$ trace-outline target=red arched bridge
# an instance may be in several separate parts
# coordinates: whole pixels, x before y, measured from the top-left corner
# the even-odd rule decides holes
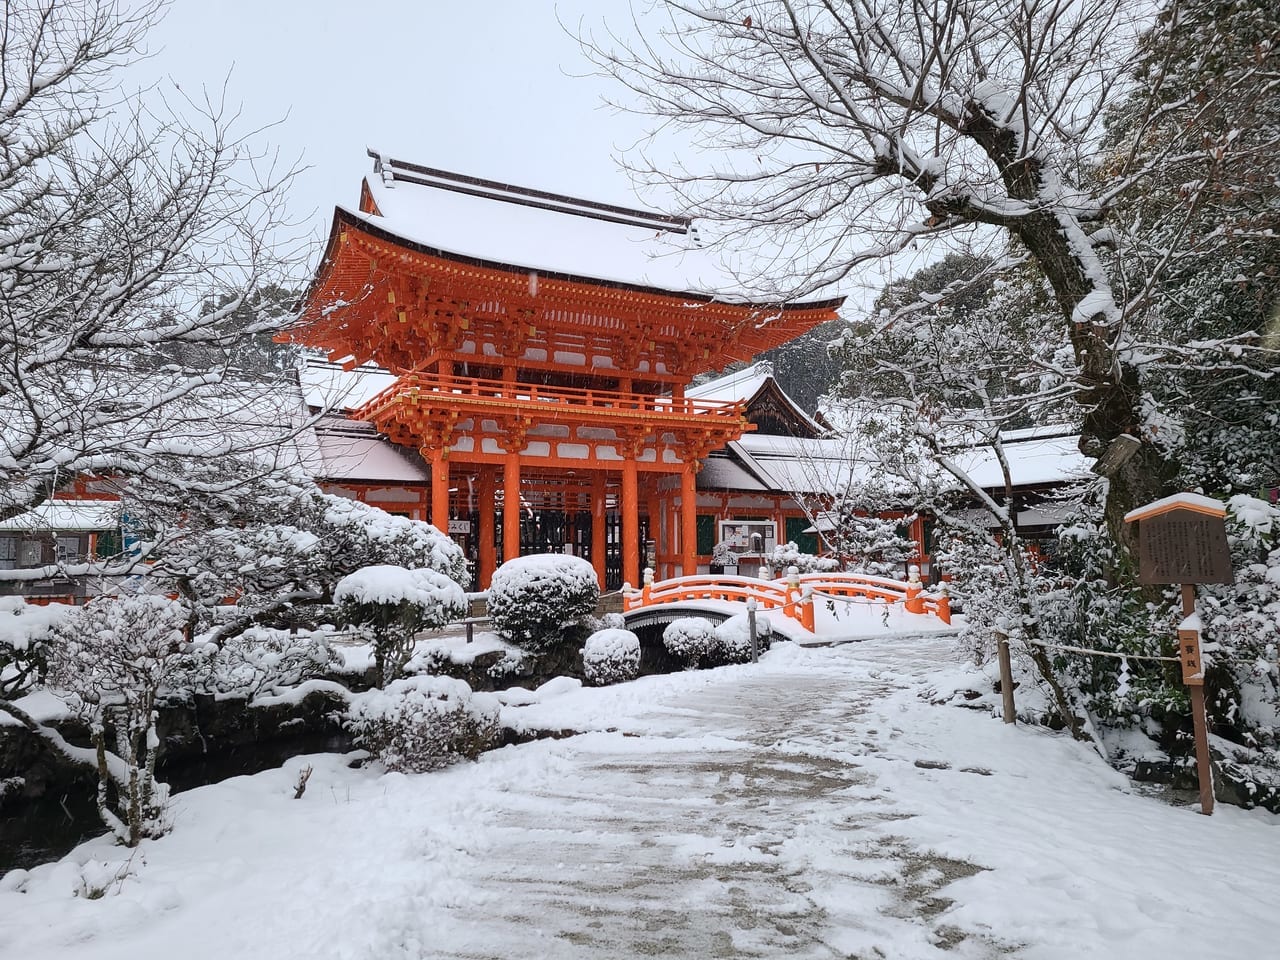
[[[624,614],[629,625],[670,620],[677,607],[682,616],[704,615],[698,607],[710,601],[738,603],[754,600],[758,609],[779,611],[811,633],[815,632],[814,602],[854,599],[897,605],[906,613],[929,617],[944,624],[951,624],[950,600],[945,583],[936,591],[927,591],[917,578],[905,581],[855,573],[816,573],[790,576],[774,580],[764,580],[738,576],[712,575],[688,576],[653,582],[651,571],[645,570],[645,585],[640,590],[623,588]],[[716,608],[708,607],[706,613],[717,612]]]

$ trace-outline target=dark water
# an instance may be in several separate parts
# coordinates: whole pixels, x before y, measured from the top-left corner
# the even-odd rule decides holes
[[[93,786],[88,785],[67,790],[52,789],[42,797],[32,800],[10,799],[0,816],[0,875],[11,869],[27,868],[60,858],[82,842],[105,832],[97,813]],[[159,764],[157,778],[169,785],[173,794],[239,776],[276,768],[292,757],[309,753],[346,752],[352,748],[348,737],[336,734],[311,733],[291,737],[250,743],[208,754],[182,758],[171,764]]]

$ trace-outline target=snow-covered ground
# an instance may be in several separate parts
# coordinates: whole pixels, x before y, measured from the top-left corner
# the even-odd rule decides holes
[[[0,956],[18,958],[391,958],[624,957],[1145,958],[1264,957],[1274,955],[1280,894],[1279,819],[1221,805],[1212,819],[1138,795],[1087,747],[1043,730],[1002,725],[983,712],[931,704],[929,693],[958,683],[949,640],[893,638],[821,649],[782,645],[755,665],[650,678],[598,691],[556,682],[526,705],[504,708],[508,721],[529,727],[590,729],[586,735],[505,748],[445,772],[412,776],[349,769],[338,756],[300,758],[277,770],[192,791],[174,798],[174,833],[130,852],[98,841],[86,844],[61,862],[0,880]],[[305,796],[292,800],[298,768],[315,765]]]

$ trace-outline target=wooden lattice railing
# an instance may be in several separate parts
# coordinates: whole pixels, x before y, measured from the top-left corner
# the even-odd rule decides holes
[[[754,599],[762,609],[778,609],[812,632],[814,624],[813,597],[862,597],[892,603],[901,603],[908,613],[935,616],[947,625],[951,623],[950,599],[945,586],[937,592],[926,592],[918,579],[903,581],[860,574],[840,573],[820,573],[792,576],[775,580],[762,580],[740,576],[706,575],[689,576],[654,582],[651,571],[645,570],[645,585],[639,590],[624,588],[624,612],[655,605],[706,600],[741,602]]]

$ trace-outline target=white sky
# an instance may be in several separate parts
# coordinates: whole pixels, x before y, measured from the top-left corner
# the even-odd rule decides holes
[[[630,16],[627,0],[480,0],[476,3],[421,0],[175,0],[165,20],[148,35],[153,58],[134,69],[132,83],[166,77],[192,97],[203,87],[218,89],[228,77],[228,101],[243,108],[245,128],[281,121],[261,138],[309,167],[291,192],[290,211],[324,233],[336,203],[355,206],[361,178],[373,168],[365,147],[374,147],[398,159],[592,198],[632,204],[639,203],[613,156],[636,140],[645,127],[642,118],[618,114],[600,102],[607,81],[589,74],[593,69],[560,21],[575,30],[580,21],[598,27],[604,15],[625,26]]]
[[[242,110],[241,130],[275,123],[258,138],[263,147],[277,147],[284,161],[307,165],[289,193],[288,212],[318,244],[326,236],[335,204],[356,205],[361,179],[373,169],[365,148],[373,147],[397,159],[598,200],[680,212],[653,195],[639,199],[616,157],[642,140],[651,120],[604,105],[605,93],[617,100],[626,93],[617,83],[597,75],[570,31],[604,35],[606,25],[622,35],[632,32],[632,0],[409,0],[172,0],[168,15],[147,37],[153,57],[129,71],[130,85],[177,84],[188,98],[227,86],[227,102]],[[841,284],[851,303],[870,302],[883,283],[881,270],[869,269]],[[637,17],[653,16],[650,0],[634,0]]]

